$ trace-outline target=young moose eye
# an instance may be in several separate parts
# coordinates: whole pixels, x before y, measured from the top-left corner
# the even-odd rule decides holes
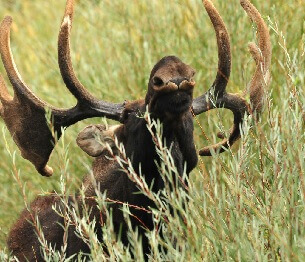
[[[162,86],[164,83],[162,79],[158,77],[154,77],[153,80],[153,84],[156,86]]]

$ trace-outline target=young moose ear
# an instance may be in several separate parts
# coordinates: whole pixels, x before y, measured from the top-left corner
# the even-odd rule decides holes
[[[115,131],[121,125],[116,125],[108,127],[108,128],[104,125],[89,125],[78,134],[76,141],[79,147],[90,156],[95,157],[97,157],[106,152],[107,148],[106,147],[106,143],[110,145],[111,149],[115,147],[114,137]]]

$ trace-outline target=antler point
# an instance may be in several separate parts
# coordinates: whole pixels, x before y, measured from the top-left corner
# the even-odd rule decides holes
[[[50,166],[46,165],[43,169],[38,172],[43,176],[49,177],[52,176],[53,172],[53,170]]]
[[[14,21],[13,20],[12,16],[7,16],[4,18],[4,22],[10,24]]]
[[[62,24],[62,28],[64,26],[68,26],[70,29],[71,24],[71,20],[70,15],[66,15],[63,20]]]

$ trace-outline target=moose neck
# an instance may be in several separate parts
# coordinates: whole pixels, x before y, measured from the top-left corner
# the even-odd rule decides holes
[[[136,172],[139,173],[141,166],[141,171],[145,176],[146,181],[149,186],[151,182],[154,181],[154,189],[159,190],[163,187],[163,183],[157,167],[155,163],[161,161],[156,151],[156,148],[151,135],[147,128],[147,123],[145,119],[139,117],[135,114],[132,114],[124,127],[126,127],[127,138],[125,142],[125,147],[127,155],[130,159]],[[166,143],[167,148],[171,148],[171,153],[180,177],[183,173],[185,165],[187,174],[197,165],[197,156],[193,139],[193,118],[190,112],[186,112],[175,117],[166,115],[159,117],[150,114],[154,119],[158,118],[161,122],[163,126],[163,139]]]

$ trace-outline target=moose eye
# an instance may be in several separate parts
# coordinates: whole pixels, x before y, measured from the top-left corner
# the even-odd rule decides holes
[[[156,86],[162,86],[164,83],[162,79],[158,77],[154,77],[153,80],[153,84]]]

